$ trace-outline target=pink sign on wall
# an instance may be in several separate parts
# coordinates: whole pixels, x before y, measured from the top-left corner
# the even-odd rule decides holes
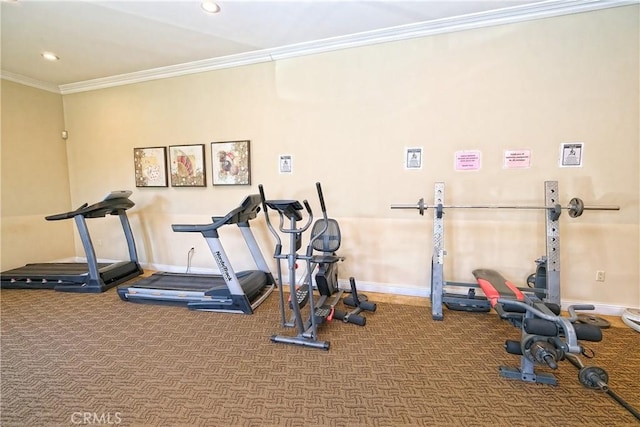
[[[531,150],[505,150],[504,153],[504,168],[509,169],[516,169],[529,168],[531,165]]]
[[[479,170],[481,167],[481,152],[478,150],[465,150],[463,151],[457,151],[455,154],[455,170],[460,171]]]

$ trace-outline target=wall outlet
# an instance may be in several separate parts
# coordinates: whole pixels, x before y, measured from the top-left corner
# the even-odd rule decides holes
[[[605,280],[605,271],[599,270],[597,271],[596,272],[596,278],[595,280],[600,282],[604,282]]]

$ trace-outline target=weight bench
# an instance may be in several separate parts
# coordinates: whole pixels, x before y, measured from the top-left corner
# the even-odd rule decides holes
[[[569,317],[560,316],[560,307],[554,304],[545,303],[534,294],[525,293],[495,270],[487,269],[477,269],[472,272],[491,305],[501,318],[508,320],[522,331],[520,340],[507,340],[504,347],[508,353],[522,356],[520,368],[499,367],[502,377],[513,379],[519,379],[523,381],[556,385],[557,381],[552,374],[535,372],[535,365],[543,365],[557,370],[557,362],[562,361],[567,353],[582,354],[582,349],[577,340],[602,341],[602,333],[599,327],[587,324],[573,324],[577,319],[576,310],[594,310],[594,305],[573,305],[568,307]]]

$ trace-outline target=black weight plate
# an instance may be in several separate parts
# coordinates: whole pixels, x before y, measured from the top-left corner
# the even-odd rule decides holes
[[[608,376],[607,372],[603,369],[595,366],[580,368],[579,375],[579,381],[585,386],[592,389],[599,389],[602,384],[598,384],[598,380],[605,384],[608,384]]]
[[[596,326],[603,329],[609,328],[611,326],[610,322],[603,318],[596,316],[588,314],[578,314],[578,320],[579,322],[591,325]]]

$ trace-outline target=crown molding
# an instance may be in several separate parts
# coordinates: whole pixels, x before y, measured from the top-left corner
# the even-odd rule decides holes
[[[227,68],[239,67],[239,66],[256,64],[264,62],[269,62],[273,60],[265,50],[250,52],[203,60],[169,66],[162,67],[136,72],[62,85],[59,86],[59,90],[63,95],[137,83],[142,82],[199,73]]]
[[[292,58],[363,46],[480,28],[502,25],[631,5],[639,4],[640,0],[548,0],[537,3],[510,7],[498,10],[471,14],[399,26],[349,35],[296,44],[282,47],[244,53],[157,68],[102,78],[55,86],[17,75],[3,72],[2,77],[20,83],[59,93],[63,95],[186,75],[222,69]]]
[[[640,0],[549,0],[529,5],[515,6],[498,10],[477,13],[399,26],[317,41],[273,49],[270,54],[274,60],[286,59],[304,55],[314,54],[343,49],[429,36],[447,33],[522,22],[623,6],[638,4]]]
[[[0,72],[0,78],[17,83],[58,94],[61,94],[60,88],[57,85],[41,81],[17,74],[2,70]]]

